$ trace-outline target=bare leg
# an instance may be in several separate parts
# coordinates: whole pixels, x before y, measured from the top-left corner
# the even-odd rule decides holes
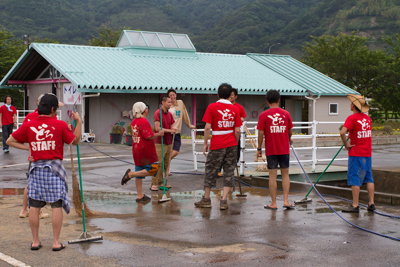
[[[353,202],[353,207],[355,207],[359,206],[359,201],[360,187],[356,186],[352,186],[352,190]]]
[[[39,246],[40,242],[39,235],[39,218],[40,208],[38,208],[30,207],[29,211],[30,211],[29,221],[33,238],[33,241],[32,246],[34,247]]]
[[[129,172],[129,178],[139,177],[143,177],[150,176],[150,175],[147,170],[143,169],[145,170],[143,170],[136,172]]]
[[[140,179],[136,178],[135,181],[136,186],[137,190],[137,199],[141,199],[144,195],[143,196],[142,185],[142,180],[144,179]]]
[[[369,205],[374,204],[374,183],[367,183],[367,188],[369,199]]]
[[[269,206],[272,208],[277,208],[276,202],[277,186],[276,177],[277,179],[277,169],[269,169],[269,186],[271,198],[271,202],[272,202]]]
[[[230,192],[231,188],[232,187],[223,187],[223,195],[222,200],[226,200],[229,192]]]
[[[52,208],[52,217],[53,235],[53,248],[59,248],[61,245],[59,239],[60,234],[61,230],[62,223],[63,217],[63,212],[61,207],[59,208]]]
[[[289,170],[289,168],[284,168],[286,169],[281,169],[282,183],[283,192],[284,200],[284,206],[289,206],[291,205],[288,199],[288,196],[290,188]]]
[[[209,187],[205,187],[204,190],[204,197],[206,198],[210,198],[210,196],[211,188]]]
[[[27,189],[27,185],[24,190],[23,201],[22,205],[23,203],[22,209],[20,213],[21,214],[26,214],[28,211],[28,202]]]

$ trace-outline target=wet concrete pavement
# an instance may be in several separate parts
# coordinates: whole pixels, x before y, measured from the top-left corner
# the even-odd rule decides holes
[[[283,210],[283,196],[278,192],[278,211],[265,210],[262,206],[269,203],[269,189],[243,187],[248,198],[243,199],[235,197],[237,191],[229,195],[229,210],[219,211],[220,190],[213,190],[212,209],[198,209],[192,204],[202,196],[203,175],[174,173],[169,179],[172,188],[168,196],[172,200],[161,204],[156,201],[163,196],[161,192],[151,195],[149,178],[144,180],[144,192],[152,197],[152,201],[146,204],[137,204],[135,186],[133,180],[124,186],[120,186],[120,180],[127,167],[127,163],[111,159],[91,148],[86,144],[81,144],[81,152],[85,197],[88,205],[97,215],[86,220],[89,233],[104,236],[104,241],[68,245],[66,249],[57,253],[51,251],[52,235],[50,218],[41,220],[41,239],[44,247],[37,252],[29,250],[31,237],[28,220],[17,218],[21,207],[22,189],[26,184],[25,172],[27,168],[25,151],[12,150],[9,155],[0,155],[0,231],[1,235],[0,252],[32,266],[202,266],[206,265],[229,266],[351,266],[397,266],[400,261],[399,242],[361,231],[346,223],[335,214],[316,195],[311,195],[314,200],[311,204],[296,206],[295,210]],[[399,220],[380,216],[362,209],[359,215],[339,213],[350,222],[377,232],[400,238]],[[82,219],[72,210],[69,215],[65,215],[61,237],[63,242],[78,238],[82,231]],[[94,148],[131,163],[130,147],[95,144]],[[172,171],[191,172],[193,168],[189,146],[184,146],[181,154],[173,162]],[[327,201],[338,211],[349,204],[344,201],[328,196]],[[379,211],[400,216],[400,207],[378,206]],[[307,192],[291,192],[290,201],[301,199]],[[71,174],[68,152],[65,152],[65,165],[70,178]],[[217,188],[222,188],[222,179],[218,179]],[[0,266],[10,266],[1,259]],[[399,148],[382,147],[386,151]],[[50,208],[44,208],[50,213]]]

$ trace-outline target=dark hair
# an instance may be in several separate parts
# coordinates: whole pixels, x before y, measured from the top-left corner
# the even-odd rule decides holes
[[[11,104],[13,104],[13,97],[10,95],[6,95],[4,98],[4,102],[6,105],[6,101],[9,96],[11,99]]]
[[[171,98],[167,95],[163,95],[162,97],[161,95],[161,102],[163,102],[167,101],[168,98]]]
[[[272,104],[274,103],[278,103],[280,99],[280,95],[279,91],[275,90],[269,90],[266,95],[266,99],[268,103]]]
[[[219,98],[226,99],[228,99],[229,98],[231,94],[233,89],[231,85],[227,83],[223,83],[219,86],[218,90],[218,94]]]
[[[238,94],[238,90],[235,88],[233,88],[232,91],[236,97]]]
[[[177,94],[175,90],[171,88],[171,90],[170,88],[167,92],[167,96],[170,96],[168,95],[172,92],[176,94]]]
[[[42,97],[38,106],[38,114],[41,115],[48,115],[52,113],[52,109],[53,107],[55,112],[56,111],[58,107],[58,98],[53,94],[49,93],[47,94],[46,94]]]

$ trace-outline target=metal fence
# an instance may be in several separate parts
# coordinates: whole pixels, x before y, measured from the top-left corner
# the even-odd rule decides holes
[[[296,134],[292,135],[292,140],[299,139],[311,139],[311,146],[307,147],[298,147],[293,149],[298,150],[312,150],[312,156],[311,160],[300,160],[301,163],[311,163],[313,172],[315,171],[315,167],[318,162],[329,162],[333,159],[317,159],[317,150],[326,149],[339,149],[341,146],[317,147],[317,138],[322,137],[339,137],[341,134],[317,134],[316,128],[318,124],[336,124],[341,125],[345,122],[322,122],[315,121],[311,122],[293,122],[293,130],[300,129],[311,129],[311,134],[300,135]],[[243,175],[245,166],[268,164],[265,162],[246,162],[244,155],[249,152],[256,152],[256,148],[245,148],[246,141],[250,141],[252,138],[258,145],[258,137],[257,122],[249,121],[245,121],[241,127],[240,159],[239,163],[240,169],[240,174]],[[204,132],[204,129],[193,129],[191,133],[192,139],[192,148],[193,154],[194,170],[198,170],[197,161],[197,155],[202,155],[203,151],[196,151],[196,144],[204,144],[204,140],[196,140],[196,136],[197,132]],[[335,161],[348,160],[347,156],[346,158],[336,158]],[[254,131],[254,134],[246,134],[246,126],[250,133]],[[292,163],[297,163],[297,161],[289,161]],[[266,151],[263,147],[261,151]]]

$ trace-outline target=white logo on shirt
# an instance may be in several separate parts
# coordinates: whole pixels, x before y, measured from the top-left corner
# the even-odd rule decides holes
[[[138,136],[139,134],[137,127],[137,125],[135,125],[132,130],[132,142],[138,144],[140,141],[140,136]]]
[[[30,128],[36,135],[36,143],[35,141],[30,143],[33,151],[44,151],[55,150],[55,141],[42,141],[47,138],[52,139],[53,137],[53,133],[52,135],[49,128],[48,130],[48,125],[47,125],[43,123],[40,127],[39,125],[37,130],[36,128],[31,126]],[[50,127],[54,130],[56,128],[52,127]]]
[[[357,132],[357,138],[367,138],[371,137],[372,133],[372,131],[367,129],[371,129],[371,127],[368,121],[364,118],[362,121],[358,120],[356,121],[361,124],[362,130]]]
[[[268,116],[272,121],[273,126],[270,126],[270,133],[284,133],[286,130],[286,126],[281,126],[285,123],[282,117],[281,118],[279,113],[277,113],[273,115],[274,116],[268,115]]]
[[[218,111],[222,116],[223,121],[218,121],[218,127],[221,128],[229,128],[234,127],[235,123],[234,118],[235,113],[228,109],[222,110],[224,111],[218,110]],[[231,111],[232,113],[232,114],[230,113]]]

